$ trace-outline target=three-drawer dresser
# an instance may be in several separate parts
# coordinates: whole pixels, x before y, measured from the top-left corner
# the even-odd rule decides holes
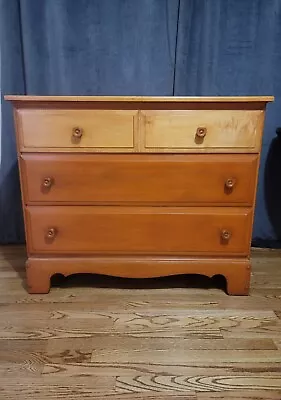
[[[250,283],[250,250],[261,145],[266,105],[274,97],[141,97],[5,96],[13,103],[28,258],[26,265],[27,282],[30,293],[47,293],[50,289],[50,278],[55,274],[94,273],[135,278],[155,277],[179,274],[201,274],[209,276],[222,275],[226,278],[228,294],[248,295]]]

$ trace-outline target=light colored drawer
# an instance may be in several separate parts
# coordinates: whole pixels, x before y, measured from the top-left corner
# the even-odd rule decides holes
[[[260,148],[264,117],[263,110],[192,110],[188,111],[156,110],[141,111],[141,122],[143,151],[162,152],[258,152]]]
[[[151,207],[125,207],[95,206],[35,206],[27,208],[26,213],[28,232],[28,245],[30,253],[44,253],[73,254],[78,253],[111,254],[202,254],[246,255],[249,250],[251,230],[252,213],[250,209],[236,208],[217,208]]]
[[[71,151],[75,150],[86,151],[89,149],[96,151],[119,151],[132,152],[135,148],[135,141],[134,136],[136,132],[137,111],[133,110],[70,110],[48,109],[44,110],[36,109],[19,109],[16,114],[19,133],[20,147],[22,151],[47,151],[45,150],[57,151],[66,150]]]
[[[69,203],[82,203],[117,204],[132,203],[136,204],[191,205],[203,204],[236,205],[251,206],[254,199],[258,157],[253,154],[226,155],[222,154],[173,155],[145,154],[124,155],[118,154],[23,154],[20,159],[26,202]]]

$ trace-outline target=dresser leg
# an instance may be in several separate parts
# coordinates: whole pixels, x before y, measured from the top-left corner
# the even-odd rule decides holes
[[[227,282],[227,293],[230,295],[247,295],[249,294],[250,282],[251,270],[250,263],[247,264],[247,265],[237,269],[235,268],[232,270],[224,274]]]
[[[44,294],[49,292],[50,290],[50,278],[51,278],[50,274],[44,267],[40,268],[40,264],[39,266],[38,263],[33,263],[31,259],[29,259],[26,264],[27,289],[30,294]]]

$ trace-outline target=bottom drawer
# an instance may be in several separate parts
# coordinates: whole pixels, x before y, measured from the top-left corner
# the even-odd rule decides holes
[[[28,249],[30,253],[54,253],[73,254],[77,253],[112,254],[169,254],[174,253],[183,255],[188,254],[237,254],[246,255],[249,251],[251,233],[252,213],[251,209],[241,208],[169,207],[139,207],[83,206],[33,206],[26,209],[26,216],[28,236]]]

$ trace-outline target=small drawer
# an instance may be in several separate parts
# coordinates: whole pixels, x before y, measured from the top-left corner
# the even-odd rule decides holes
[[[151,111],[141,111],[141,118],[142,140],[143,146],[142,151],[165,152],[259,152],[262,132],[264,117],[264,112],[261,110],[190,110],[184,111],[159,110]]]
[[[23,151],[45,151],[49,149],[53,151],[74,150],[87,150],[103,152],[110,151],[119,151],[132,152],[135,148],[135,142],[134,138],[136,129],[137,111],[133,110],[64,110],[48,109],[44,110],[36,109],[21,109],[16,112],[16,116],[19,130],[20,149]]]
[[[87,253],[100,254],[175,254],[179,255],[192,254],[246,255],[249,251],[251,231],[252,213],[251,209],[237,208],[217,208],[151,207],[72,206],[71,206],[35,206],[26,208],[26,216],[28,232],[28,245],[30,253],[75,254]]]
[[[124,155],[106,154],[22,154],[20,161],[23,181],[24,199],[27,204],[39,202],[72,204],[77,202],[99,204],[130,204],[195,205],[199,204],[220,205],[235,205],[252,206],[254,199],[258,157],[253,154],[226,155],[222,154],[170,155],[144,154]]]

